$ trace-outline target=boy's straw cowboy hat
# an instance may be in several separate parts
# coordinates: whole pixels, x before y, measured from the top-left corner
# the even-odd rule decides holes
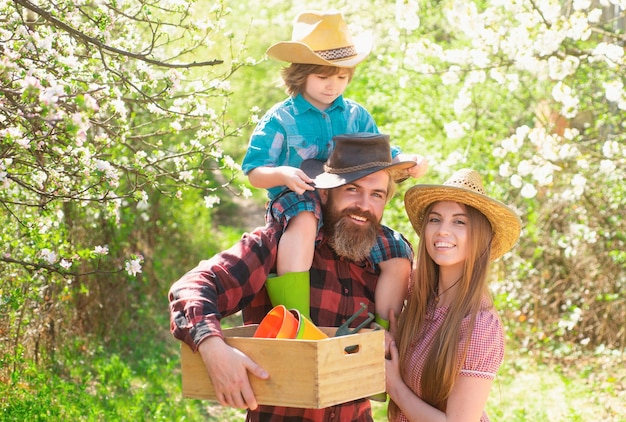
[[[314,159],[303,160],[300,167],[307,175],[313,179],[316,188],[329,189],[344,185],[381,170],[392,170],[392,176],[395,171],[409,168],[416,165],[415,161],[392,162],[389,135],[376,133],[352,133],[333,137],[335,148],[326,162]]]
[[[319,12],[311,11],[302,13],[295,20],[291,41],[279,42],[269,47],[266,53],[271,58],[292,63],[313,64],[340,67],[353,67],[365,59],[372,49],[373,41],[371,35],[365,33],[357,37],[352,36],[347,25],[339,12]]]
[[[511,249],[519,238],[521,227],[521,220],[514,211],[503,203],[486,195],[480,175],[474,170],[468,169],[462,169],[453,174],[443,185],[416,185],[407,191],[404,199],[406,212],[416,233],[421,237],[421,231],[426,209],[430,204],[440,201],[451,201],[461,203],[472,207],[484,214],[491,224],[493,235],[490,259],[495,260]]]

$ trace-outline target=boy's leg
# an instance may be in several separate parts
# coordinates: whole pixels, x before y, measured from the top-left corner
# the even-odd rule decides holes
[[[295,216],[290,219],[286,229],[281,238],[278,246],[277,259],[277,274],[280,276],[292,272],[296,272],[309,271],[312,264],[315,245],[315,241],[317,234],[318,220],[312,212],[304,211]]]
[[[313,259],[315,247],[315,241],[321,225],[322,210],[317,191],[307,191],[302,195],[298,195],[293,192],[286,192],[275,199],[270,205],[266,217],[267,221],[280,221],[285,227],[277,248],[276,269],[277,275],[270,275],[266,282],[267,291],[273,306],[281,304],[289,308],[297,309],[308,318],[310,314],[310,281],[309,272]]]

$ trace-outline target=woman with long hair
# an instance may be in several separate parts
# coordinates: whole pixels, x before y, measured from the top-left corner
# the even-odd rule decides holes
[[[495,375],[503,360],[505,339],[502,324],[493,303],[488,287],[489,264],[511,249],[519,237],[522,223],[514,211],[502,203],[486,195],[479,175],[475,170],[465,169],[456,172],[444,185],[416,185],[405,194],[405,205],[408,216],[416,232],[420,237],[410,293],[393,333],[395,340],[389,343],[388,352],[390,359],[386,361],[387,392],[390,398],[388,413],[391,421],[489,421],[484,410]]]

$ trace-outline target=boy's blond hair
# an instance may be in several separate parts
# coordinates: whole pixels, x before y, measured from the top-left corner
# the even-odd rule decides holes
[[[292,63],[291,65],[281,70],[281,74],[285,87],[286,92],[293,97],[303,92],[305,87],[307,77],[312,74],[319,74],[329,76],[335,75],[342,72],[346,72],[350,82],[355,72],[355,67],[341,67],[311,64]]]

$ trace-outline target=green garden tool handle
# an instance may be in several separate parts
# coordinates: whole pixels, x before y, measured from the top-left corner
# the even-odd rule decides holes
[[[353,329],[350,329],[349,326],[360,314],[367,310],[367,306],[363,303],[361,303],[361,309],[348,318],[337,330],[334,337],[340,336],[354,334],[372,322],[376,318],[372,313],[368,312],[368,317],[363,322]]]

